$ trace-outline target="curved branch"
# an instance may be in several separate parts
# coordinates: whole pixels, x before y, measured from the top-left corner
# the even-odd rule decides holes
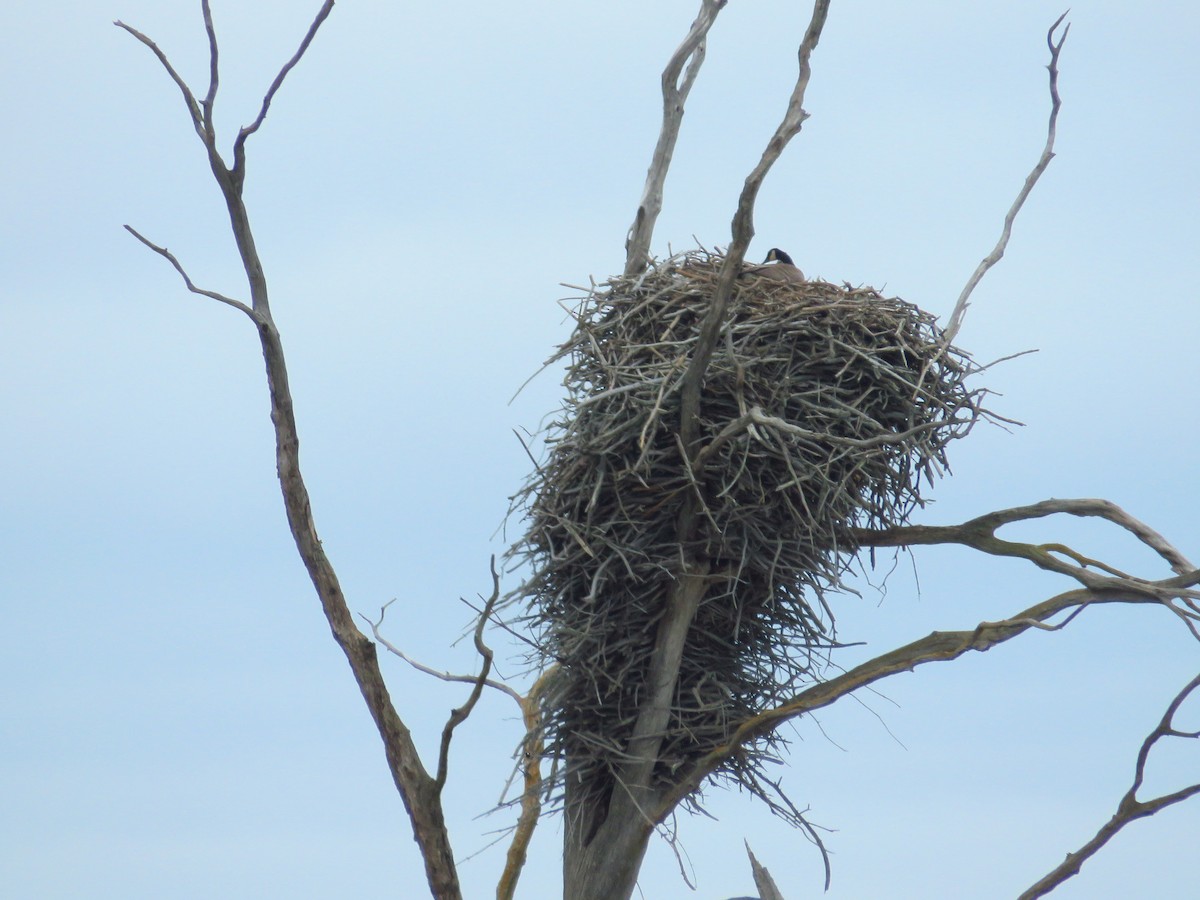
[[[466,675],[437,670],[411,657],[384,637],[381,631],[387,608],[396,601],[392,600],[381,607],[379,619],[374,621],[359,613],[360,618],[371,627],[374,640],[414,669],[422,673],[447,682],[474,684],[480,680],[478,675]],[[508,684],[485,677],[483,684],[508,695],[520,704],[523,697]]]
[[[190,117],[197,134],[202,140],[206,139],[204,121],[199,104],[190,88],[174,68],[164,53],[154,41],[139,31],[117,19],[113,24],[129,33],[151,50],[180,90],[182,94]]]
[[[970,651],[984,652],[1031,629],[1056,631],[1063,627],[1088,605],[1103,603],[1153,604],[1163,606],[1182,620],[1193,636],[1200,640],[1200,610],[1195,602],[1200,594],[1190,588],[1200,583],[1200,570],[1195,569],[1164,537],[1107,500],[1054,500],[989,513],[956,526],[904,526],[879,530],[855,529],[851,535],[857,547],[908,546],[923,544],[961,544],[992,555],[1024,558],[1044,569],[1073,578],[1083,587],[1053,597],[1000,622],[982,622],[972,631],[938,632],[879,656],[836,677],[809,687],[784,704],[746,720],[736,729],[730,740],[698,761],[664,797],[655,810],[654,822],[659,821],[742,746],[771,732],[785,721],[828,705],[875,682],[927,663],[955,659]],[[1105,518],[1134,535],[1169,563],[1176,575],[1155,581],[1118,574],[1104,575],[1079,563],[1067,563],[1052,553],[1063,545],[1038,545],[999,539],[994,532],[1003,525],[1058,513]],[[1067,619],[1054,625],[1048,621],[1066,612]],[[1086,559],[1070,551],[1069,558]]]
[[[635,275],[645,269],[649,258],[649,249],[657,219],[662,207],[663,187],[670,167],[684,112],[685,103],[705,58],[707,34],[728,0],[702,0],[701,8],[686,37],[667,63],[661,78],[663,101],[663,122],[634,222],[627,233],[625,276]],[[680,74],[690,59],[686,73],[680,83]]]
[[[260,128],[267,114],[272,101],[287,75],[300,60],[310,45],[322,23],[326,20],[332,11],[335,0],[325,0],[315,17],[296,52],[281,69],[276,76],[265,95],[259,113],[251,124],[240,129],[234,144],[234,163],[232,171],[237,181],[244,177],[245,149],[246,139]]]
[[[1157,726],[1144,740],[1137,756],[1134,776],[1131,786],[1122,797],[1112,818],[1099,829],[1095,835],[1078,850],[1068,854],[1062,863],[1020,895],[1019,900],[1035,900],[1051,892],[1054,888],[1079,873],[1084,862],[1093,856],[1127,825],[1136,820],[1154,815],[1161,810],[1200,793],[1200,783],[1145,801],[1137,800],[1137,792],[1144,781],[1145,769],[1150,753],[1156,743],[1163,737],[1200,738],[1200,732],[1182,732],[1175,729],[1173,720],[1180,706],[1200,684],[1199,674],[1176,695]]]
[[[470,683],[495,689],[514,699],[520,708],[525,729],[519,766],[523,781],[520,803],[521,810],[514,828],[512,841],[506,856],[506,864],[497,885],[497,900],[512,900],[528,854],[528,848],[541,815],[543,784],[541,766],[544,750],[542,722],[542,695],[557,671],[557,666],[552,667],[540,676],[525,696],[507,684],[487,678],[485,670],[476,676],[461,675],[438,671],[413,659],[386,639],[380,631],[387,608],[394,600],[381,607],[380,618],[376,622],[361,616],[370,625],[376,641],[418,671],[448,682]],[[482,643],[481,627],[493,610],[498,597],[498,582],[493,560],[493,594],[481,611],[475,634],[477,651]],[[485,648],[481,653],[490,657],[491,651]]]
[[[742,746],[768,734],[787,721],[830,705],[862,688],[903,672],[909,672],[926,663],[950,661],[972,651],[985,652],[1030,630],[1058,630],[1064,624],[1048,625],[1047,620],[1070,610],[1074,616],[1084,606],[1104,603],[1161,604],[1161,599],[1143,594],[1075,589],[1041,602],[1005,620],[981,623],[970,631],[936,632],[874,658],[835,677],[807,688],[788,701],[742,722],[728,741],[697,761],[663,797],[654,814],[654,822],[662,821],[676,805],[692,792],[727,759],[739,752]]]
[[[1141,588],[1177,591],[1200,583],[1200,571],[1159,533],[1109,501],[1101,499],[1052,499],[1033,504],[992,512],[955,526],[899,526],[883,529],[854,529],[850,535],[859,547],[907,546],[946,543],[957,543],[997,555],[1025,558],[1042,568],[1074,578],[1087,587],[1113,587],[1112,582],[1082,565],[1068,565],[1050,552],[1062,546],[1008,541],[997,537],[995,533],[1003,525],[1060,514],[1102,518],[1127,531],[1167,562],[1177,577],[1154,582],[1131,578],[1119,579],[1121,587],[1133,590]]]
[[[500,597],[500,579],[495,567],[495,556],[491,560],[490,567],[493,584],[493,591],[479,615],[474,634],[474,645],[483,661],[479,674],[474,680],[474,685],[466,703],[461,707],[454,709],[443,729],[439,749],[437,772],[435,778],[435,787],[440,792],[444,787],[448,773],[448,762],[449,748],[454,730],[469,717],[480,697],[484,687],[487,683],[494,656],[493,651],[483,642],[483,631]]]
[[[522,753],[521,767],[523,779],[523,789],[520,803],[521,809],[514,832],[513,839],[506,856],[506,863],[497,886],[497,900],[512,900],[520,874],[526,861],[528,850],[533,834],[540,819],[543,784],[541,765],[544,749],[542,718],[542,695],[557,672],[557,666],[552,666],[538,679],[525,697],[520,700],[523,721],[526,731]]]
[[[1015,219],[1039,179],[1054,157],[1053,149],[1056,136],[1056,125],[1061,103],[1058,91],[1058,60],[1070,28],[1069,22],[1056,42],[1055,33],[1070,11],[1063,13],[1048,30],[1047,41],[1051,56],[1048,66],[1049,76],[1049,90],[1052,102],[1047,131],[1047,138],[1042,152],[1005,217],[1001,235],[993,250],[981,261],[968,280],[957,300],[943,335],[944,345],[949,346],[959,331],[968,306],[970,296],[987,271],[1002,258],[1010,238]]]
[[[240,310],[257,323],[258,318],[255,312],[248,306],[242,302],[213,291],[200,288],[195,285],[174,254],[164,247],[154,244],[129,225],[122,226],[140,242],[169,261],[180,275],[189,291],[211,298]]]

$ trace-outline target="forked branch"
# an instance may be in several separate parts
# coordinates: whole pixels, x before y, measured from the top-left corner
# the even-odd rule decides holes
[[[1052,500],[1028,506],[998,511],[955,526],[911,526],[877,530],[859,529],[852,534],[859,548],[927,544],[960,544],[992,555],[1023,558],[1044,569],[1075,579],[1082,587],[1052,597],[1001,621],[983,622],[970,631],[936,632],[868,661],[840,675],[805,689],[788,701],[743,722],[728,741],[697,762],[656,808],[656,817],[664,816],[742,746],[775,731],[783,722],[824,707],[871,684],[931,662],[952,660],[972,651],[983,652],[1031,630],[1058,630],[1087,606],[1108,603],[1152,604],[1164,607],[1182,621],[1194,637],[1200,640],[1200,594],[1193,587],[1200,583],[1200,572],[1161,535],[1106,500]],[[1168,563],[1176,575],[1157,580],[1101,573],[1074,561],[1063,561],[1049,545],[1009,541],[996,536],[995,531],[1004,524],[1044,517],[1055,513],[1101,517],[1129,532]],[[1068,619],[1053,623],[1065,613]]]
[[[190,289],[246,312],[257,327],[265,363],[275,436],[277,469],[289,525],[299,554],[309,574],[334,637],[346,657],[382,739],[393,779],[406,807],[423,859],[429,886],[435,897],[456,900],[462,896],[440,801],[441,784],[425,770],[410,734],[392,703],[380,669],[375,645],[356,627],[334,569],[319,538],[308,492],[299,465],[299,439],[282,342],[270,311],[266,278],[255,244],[243,196],[245,139],[261,126],[271,101],[289,71],[298,63],[334,4],[327,0],[309,28],[300,48],[277,74],[253,123],[240,131],[234,147],[235,163],[231,170],[218,153],[212,110],[219,82],[217,45],[208,0],[201,0],[209,48],[209,86],[201,104],[156,43],[124,23],[116,23],[150,49],[183,94],[194,129],[205,148],[213,175],[223,195],[250,292],[250,305],[194,286],[173,254],[129,229],[137,239],[173,264]],[[483,686],[477,682],[473,697]]]
[[[453,712],[444,732],[437,781],[445,784],[445,760],[447,755],[450,732],[469,714],[483,687],[489,687],[511,697],[520,707],[524,731],[518,767],[523,783],[519,802],[520,810],[506,858],[506,864],[497,885],[497,900],[512,900],[528,854],[528,849],[541,814],[544,785],[541,768],[543,753],[542,694],[556,672],[555,666],[543,674],[524,696],[507,684],[487,677],[493,653],[483,642],[483,630],[499,599],[499,580],[492,558],[493,592],[480,611],[474,634],[475,646],[485,664],[478,675],[466,675],[440,671],[415,660],[384,637],[381,631],[386,612],[392,601],[384,605],[377,620],[364,619],[370,626],[376,642],[420,672],[446,682],[467,683],[475,686],[468,704]]]
[[[1138,753],[1132,784],[1122,797],[1112,818],[1100,828],[1094,836],[1078,850],[1068,854],[1061,864],[1020,895],[1019,900],[1035,900],[1049,893],[1060,884],[1079,873],[1083,864],[1100,850],[1127,825],[1136,820],[1147,817],[1200,793],[1200,783],[1195,783],[1179,790],[1144,801],[1136,797],[1144,781],[1146,766],[1151,752],[1160,739],[1167,737],[1194,739],[1200,738],[1200,731],[1182,731],[1175,728],[1174,719],[1181,705],[1200,685],[1200,674],[1194,678],[1176,695],[1157,726],[1144,740]]]
[[[480,681],[479,675],[467,675],[438,670],[413,658],[383,635],[382,628],[387,610],[396,601],[392,600],[382,606],[378,619],[372,620],[360,614],[361,618],[371,627],[374,640],[395,656],[402,660],[417,671],[443,681],[457,683],[474,684]],[[510,686],[504,683],[484,676],[482,683],[486,686],[506,694],[519,703],[523,697]]]
[[[627,236],[625,276],[634,275],[644,270],[648,262],[650,246],[657,218],[662,209],[663,189],[678,137],[687,98],[705,58],[707,34],[728,0],[702,0],[701,8],[686,37],[671,57],[662,75],[663,121],[635,218]],[[687,69],[680,82],[680,76],[686,63]]]

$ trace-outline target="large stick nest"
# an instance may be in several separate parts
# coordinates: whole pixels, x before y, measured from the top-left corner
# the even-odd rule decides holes
[[[976,368],[962,351],[945,346],[933,317],[911,304],[873,291],[817,281],[795,284],[742,276],[704,380],[697,442],[686,459],[679,440],[680,386],[716,289],[722,256],[701,249],[655,263],[640,277],[615,278],[592,290],[575,312],[575,330],[552,360],[567,360],[565,410],[547,429],[548,456],[515,498],[527,515],[527,532],[511,553],[532,567],[518,595],[527,602],[543,665],[560,664],[545,702],[547,753],[566,764],[558,770],[599,800],[610,791],[640,705],[648,691],[648,667],[660,620],[681,567],[708,567],[708,589],[688,635],[669,725],[654,774],[665,787],[693,761],[727,740],[735,726],[818,677],[835,636],[826,594],[852,560],[851,528],[899,524],[922,501],[922,488],[947,469],[946,445],[969,431],[982,414],[981,392],[963,383]],[[763,762],[777,736],[729,759],[720,772],[764,796]],[[679,529],[686,504],[699,526],[685,543]]]

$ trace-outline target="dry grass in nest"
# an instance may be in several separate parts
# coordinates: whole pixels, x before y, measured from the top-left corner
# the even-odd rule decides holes
[[[640,277],[611,279],[581,301],[572,335],[551,361],[566,360],[568,396],[561,416],[547,428],[548,456],[515,499],[527,518],[527,532],[511,553],[531,566],[531,575],[519,591],[538,637],[542,665],[561,664],[546,700],[547,753],[566,764],[558,770],[600,795],[610,790],[647,682],[648,663],[666,598],[684,558],[708,564],[710,585],[688,636],[670,723],[655,774],[661,785],[727,738],[737,724],[818,677],[835,636],[826,594],[852,560],[851,527],[899,524],[922,501],[921,489],[946,468],[945,448],[980,419],[982,391],[967,389],[964,379],[977,369],[961,350],[944,349],[933,317],[911,304],[871,290],[814,281],[801,284],[742,278],[708,370],[701,401],[698,455],[686,462],[678,440],[680,384],[715,289],[722,256],[700,250],[655,263]],[[731,759],[719,772],[766,796],[762,767],[777,736]],[[700,500],[700,533],[684,547],[678,530],[682,506]]]

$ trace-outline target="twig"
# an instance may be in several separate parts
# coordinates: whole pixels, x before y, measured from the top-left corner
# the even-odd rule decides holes
[[[200,106],[190,88],[174,68],[162,50],[158,47],[156,43],[144,34],[121,21],[117,20],[113,24],[129,33],[151,50],[180,90],[197,135],[207,143],[207,138],[203,117]]]
[[[237,180],[244,176],[245,148],[246,139],[260,128],[264,121],[272,101],[287,75],[295,66],[307,50],[321,25],[331,13],[335,0],[325,0],[293,56],[285,63],[276,76],[265,95],[259,113],[251,124],[240,129],[234,144],[234,163],[232,171]]]
[[[128,224],[124,228],[143,244],[169,261],[180,275],[189,291],[211,298],[240,310],[256,322],[260,321],[254,310],[242,302],[219,293],[197,287],[193,282],[176,257],[164,247],[159,246],[150,241]]]
[[[373,621],[360,613],[360,618],[371,627],[373,638],[388,651],[419,672],[446,682],[476,684],[479,680],[479,675],[466,675],[437,670],[411,657],[383,636],[381,631],[386,611],[395,601],[393,600],[381,606],[378,620]],[[507,694],[519,703],[523,700],[522,696],[510,686],[502,682],[491,679],[484,679],[484,685]]]
[[[993,249],[979,264],[968,280],[957,300],[944,333],[944,343],[949,346],[959,331],[968,306],[970,296],[987,271],[1002,258],[1010,238],[1013,224],[1017,215],[1039,179],[1054,157],[1053,149],[1056,135],[1056,125],[1061,103],[1058,88],[1058,60],[1070,27],[1069,22],[1055,41],[1055,33],[1068,14],[1069,10],[1057,19],[1047,32],[1047,43],[1052,57],[1048,65],[1049,77],[1049,90],[1052,102],[1044,148],[1037,162],[1027,177],[1022,188],[1005,216],[1001,236]]]
[[[435,778],[435,790],[440,792],[444,787],[448,773],[448,762],[449,748],[455,729],[467,719],[477,703],[488,680],[494,656],[493,651],[483,642],[483,632],[495,606],[500,597],[500,581],[493,556],[490,562],[490,569],[493,582],[493,591],[479,616],[474,633],[474,645],[482,660],[479,674],[474,680],[474,686],[466,702],[460,707],[453,710],[443,729],[440,743],[437,770]]]
[[[698,470],[703,468],[703,463],[732,438],[755,424],[770,428],[819,443],[866,449],[894,444],[907,444],[913,436],[947,427],[943,421],[925,423],[903,431],[879,435],[865,439],[850,438],[800,427],[778,417],[765,414],[761,407],[754,406],[745,415],[733,420],[708,444],[697,453],[695,465]]]
[[[1102,826],[1093,837],[1076,851],[1068,854],[1062,863],[1020,895],[1019,900],[1035,900],[1048,894],[1056,887],[1079,873],[1083,864],[1103,847],[1127,825],[1136,820],[1151,816],[1164,809],[1200,793],[1200,782],[1174,792],[1143,801],[1137,799],[1137,793],[1143,783],[1147,761],[1155,744],[1163,737],[1200,738],[1200,732],[1184,732],[1176,729],[1173,720],[1180,706],[1200,684],[1200,674],[1189,682],[1174,698],[1157,726],[1144,740],[1137,756],[1134,777],[1131,785],[1119,802],[1116,811],[1109,821]]]

